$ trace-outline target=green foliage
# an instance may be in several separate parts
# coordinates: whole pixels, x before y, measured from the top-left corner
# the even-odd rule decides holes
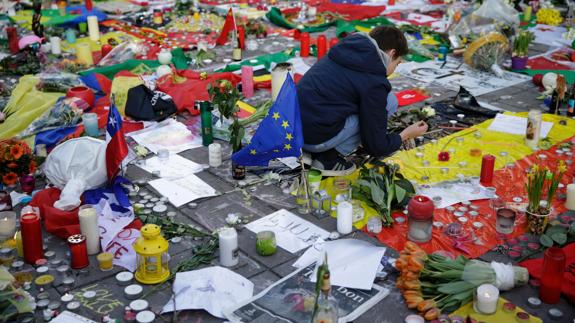
[[[384,163],[378,161],[374,163],[373,168],[369,168],[363,167],[360,171],[360,175],[356,185],[353,186],[353,198],[364,202],[371,207],[377,210],[381,215],[384,226],[391,226],[393,222],[393,218],[391,217],[392,211],[397,209],[406,204],[409,199],[415,192],[413,185],[400,174],[398,165]]]
[[[528,48],[530,44],[535,38],[534,34],[532,32],[523,30],[524,31],[520,31],[516,38],[515,38],[513,46],[513,55],[517,57],[524,57],[528,55]]]

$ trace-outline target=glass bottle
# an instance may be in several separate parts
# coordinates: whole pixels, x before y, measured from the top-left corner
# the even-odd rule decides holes
[[[296,196],[296,203],[298,206],[298,213],[303,214],[307,214],[310,212],[311,202],[307,180],[307,171],[302,171],[302,175],[298,184]]]
[[[540,280],[540,286],[539,297],[544,303],[551,304],[559,303],[563,281],[563,274],[565,270],[566,258],[564,251],[560,248],[556,247],[551,247],[545,251],[544,256],[543,273]]]
[[[331,294],[330,274],[329,271],[325,273],[324,272],[321,288],[320,294],[318,295],[317,308],[314,313],[312,320],[312,323],[334,323],[338,322],[338,305],[336,300]]]

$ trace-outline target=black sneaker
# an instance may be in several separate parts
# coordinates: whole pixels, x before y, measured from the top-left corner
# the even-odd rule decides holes
[[[311,165],[313,169],[321,170],[323,176],[344,176],[352,174],[356,169],[356,167],[354,163],[348,161],[342,156],[334,149],[317,154],[313,154],[313,161]]]

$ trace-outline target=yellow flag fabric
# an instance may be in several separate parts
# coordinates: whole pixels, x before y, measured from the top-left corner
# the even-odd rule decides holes
[[[20,78],[18,85],[14,89],[5,110],[13,113],[4,123],[0,124],[0,139],[8,139],[14,137],[27,128],[30,124],[53,106],[59,97],[63,96],[65,93],[47,93],[39,91],[36,88],[39,79],[31,75],[27,75]]]
[[[500,322],[516,322],[516,314],[520,312],[527,312],[518,306],[514,312],[508,313],[503,311],[503,304],[509,302],[501,296],[498,301],[497,310],[495,314],[489,315],[485,315],[477,313],[473,308],[473,302],[469,302],[469,303],[463,306],[451,314],[450,317],[459,316],[465,318],[469,316],[476,321],[479,322],[495,323]],[[541,319],[533,315],[530,315],[529,323],[542,323]]]
[[[131,35],[125,33],[113,31],[103,34],[101,34],[99,42],[91,41],[89,37],[85,37],[77,38],[75,43],[71,44],[64,40],[62,42],[62,50],[66,52],[71,52],[75,51],[75,46],[79,43],[89,43],[91,48],[93,52],[101,50],[101,44],[106,44],[112,38],[116,43],[120,44],[124,42],[129,39],[138,40],[137,38]]]
[[[129,76],[119,76],[114,78],[112,83],[111,92],[114,98],[114,101],[118,110],[122,116],[125,116],[125,108],[127,100],[128,91],[132,88],[137,86],[143,83],[141,79],[137,77]]]

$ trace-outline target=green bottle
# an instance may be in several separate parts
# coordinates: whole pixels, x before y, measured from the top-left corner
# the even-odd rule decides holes
[[[207,147],[213,142],[212,116],[212,107],[209,101],[202,101],[199,103],[200,109],[201,123],[202,141],[203,145]]]

